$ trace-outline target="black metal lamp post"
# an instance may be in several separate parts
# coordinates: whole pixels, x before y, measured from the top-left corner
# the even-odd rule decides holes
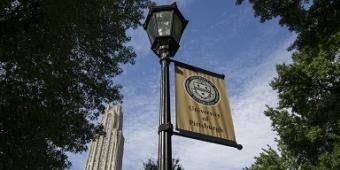
[[[179,47],[179,42],[182,34],[188,22],[182,15],[178,9],[176,3],[170,5],[158,6],[151,8],[144,24],[144,28],[147,32],[151,43],[151,48],[160,59],[161,65],[161,90],[160,105],[159,130],[159,152],[158,154],[159,170],[171,170],[172,164],[171,134],[173,129],[170,118],[170,100],[169,77],[169,63],[170,57],[173,57],[177,51]]]

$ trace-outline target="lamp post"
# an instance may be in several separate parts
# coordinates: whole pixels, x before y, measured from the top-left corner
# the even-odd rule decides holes
[[[182,15],[178,9],[176,3],[172,3],[174,4],[152,7],[148,14],[144,24],[144,28],[147,32],[149,39],[151,43],[151,48],[154,52],[160,59],[161,69],[161,87],[160,104],[159,129],[158,128],[159,136],[159,140],[158,163],[159,170],[171,170],[172,166],[172,156],[171,137],[173,128],[171,123],[170,110],[170,100],[169,77],[169,67],[170,57],[174,57],[179,47],[179,42],[182,34],[188,22]]]

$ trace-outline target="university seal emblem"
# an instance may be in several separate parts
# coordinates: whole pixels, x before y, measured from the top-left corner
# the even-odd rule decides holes
[[[215,85],[211,82],[205,78],[200,76],[191,76],[187,78],[185,82],[185,88],[187,92],[192,99],[197,102],[204,105],[214,105],[219,102],[220,96],[219,92]]]

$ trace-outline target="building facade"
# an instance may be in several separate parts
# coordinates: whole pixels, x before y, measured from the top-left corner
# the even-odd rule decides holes
[[[101,122],[104,127],[104,131],[106,132],[106,135],[100,137],[91,143],[90,149],[85,168],[85,170],[121,170],[122,166],[124,139],[122,132],[123,115],[121,106],[114,106],[110,105],[106,108]]]

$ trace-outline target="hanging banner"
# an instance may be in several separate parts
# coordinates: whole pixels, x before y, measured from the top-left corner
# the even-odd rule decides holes
[[[177,62],[175,62],[176,95],[176,129],[180,132],[206,137],[202,139],[207,139],[211,138],[219,140],[226,140],[232,142],[236,142],[231,113],[224,80],[224,75],[217,74],[185,64]]]

